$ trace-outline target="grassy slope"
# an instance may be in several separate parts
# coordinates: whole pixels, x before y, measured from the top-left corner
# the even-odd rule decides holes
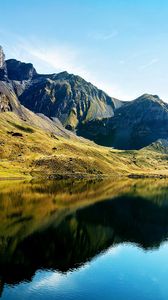
[[[150,175],[159,174],[168,175],[168,162],[167,164],[168,155],[152,150],[152,148],[144,149],[137,151],[120,151],[99,146],[89,141],[71,136],[71,138],[54,135],[49,132],[45,132],[37,127],[28,126],[28,123],[22,120],[16,115],[11,112],[9,113],[2,113],[0,120],[0,177],[9,177],[13,178],[34,176],[67,175],[87,176],[98,175],[103,175],[110,176],[115,175],[143,174]],[[23,136],[13,136],[13,133],[19,133]]]

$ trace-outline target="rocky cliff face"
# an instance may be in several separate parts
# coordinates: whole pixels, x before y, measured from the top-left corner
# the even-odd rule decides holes
[[[33,68],[31,68],[31,76],[24,76],[24,82],[19,83],[20,78],[17,71],[15,75],[15,68],[11,68],[11,63],[7,62],[8,73],[10,79],[15,80],[14,87],[21,103],[31,110],[37,113],[42,113],[51,118],[59,118],[60,120],[66,128],[74,130],[82,123],[92,120],[113,117],[115,109],[121,106],[122,102],[114,98],[110,97],[102,91],[98,89],[90,83],[86,82],[85,80],[78,76],[64,72],[58,74],[48,75],[37,75]],[[16,67],[17,70],[20,67]]]
[[[20,102],[19,102],[15,93],[13,90],[12,85],[11,87],[10,83],[4,81],[0,81],[0,112],[12,111],[20,115],[22,114],[22,108]]]
[[[6,66],[5,57],[3,50],[3,49],[0,45],[0,80],[6,80],[7,78],[7,70]]]
[[[3,68],[4,66],[5,60],[5,56],[2,48],[0,45],[0,68]]]
[[[43,115],[42,114],[39,116],[29,110],[22,105],[21,104],[18,98],[18,94],[23,92],[27,85],[29,85],[32,79],[36,76],[36,72],[32,65],[33,64],[27,64],[18,62],[14,60],[10,60],[5,63],[5,57],[1,46],[0,49],[0,113],[8,112],[12,112],[18,116],[21,120],[32,126],[38,127],[46,131],[65,137],[69,137],[73,135],[63,127],[59,120],[55,118],[54,122],[50,119]]]
[[[11,111],[11,107],[9,98],[1,92],[0,93],[0,112],[4,112]]]
[[[0,82],[0,113],[8,112],[12,112],[19,117],[22,122],[25,122],[25,125],[36,126],[34,127],[40,128],[45,131],[50,132],[54,137],[54,134],[67,138],[70,138],[71,136],[75,138],[75,135],[74,135],[63,127],[57,118],[54,122],[52,120],[43,115],[42,114],[38,115],[32,112],[20,104],[20,103],[13,89],[11,84],[9,82],[1,81]]]
[[[8,77],[10,80],[19,81],[29,80],[31,79],[37,74],[35,69],[31,63],[23,63],[14,59],[10,59],[6,61],[6,64],[8,72]]]

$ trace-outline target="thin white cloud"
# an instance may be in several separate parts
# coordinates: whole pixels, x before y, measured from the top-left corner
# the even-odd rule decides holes
[[[82,55],[79,50],[75,49],[68,45],[61,45],[57,43],[51,45],[47,44],[47,45],[34,39],[26,40],[20,37],[19,37],[14,45],[10,47],[10,51],[8,51],[8,58],[15,58],[22,61],[27,62],[31,62],[39,73],[56,73],[64,71],[78,75],[82,77],[86,80],[90,82],[100,89],[104,90],[108,94],[111,96],[116,97],[123,99],[128,98],[129,100],[129,96],[127,97],[118,85],[114,83],[110,84],[108,80],[110,79],[106,80],[103,75],[103,80],[99,79],[95,71],[91,72],[82,61]]]
[[[141,81],[136,79],[141,77],[145,71],[152,69],[152,66],[162,61],[153,55],[152,60],[148,59],[146,64],[142,63],[146,56],[151,57],[149,50],[140,51],[139,53],[130,53],[129,57],[126,54],[118,60],[118,65],[120,68],[128,65],[128,75],[130,75],[130,68],[133,68],[133,75],[136,68],[139,72],[136,77],[132,77],[132,82],[129,78],[124,77],[127,71],[126,66],[118,79],[114,77],[115,68],[112,68],[112,61],[109,65],[105,57],[101,57],[104,59],[104,66],[103,71],[107,65],[108,72],[103,72],[99,63],[92,63],[95,60],[100,58],[93,54],[92,47],[86,47],[86,54],[84,49],[77,46],[77,47],[71,44],[63,44],[62,41],[54,40],[47,41],[47,37],[40,41],[37,37],[21,37],[2,28],[0,28],[0,43],[4,48],[7,58],[15,58],[19,60],[32,63],[39,73],[57,73],[65,70],[69,72],[80,76],[89,81],[104,91],[111,96],[124,100],[128,100],[133,99],[150,89],[152,93],[159,94],[163,99],[167,99],[167,92],[165,83],[160,92],[161,85],[158,87],[158,91],[155,91],[157,87],[151,81],[149,88],[146,84],[143,77]],[[103,40],[107,40],[118,35],[117,29],[110,33],[100,34],[90,34],[90,38]]]
[[[141,65],[139,69],[142,70],[144,70],[150,67],[159,62],[159,59],[155,58],[152,59],[147,63],[143,65]]]
[[[5,51],[7,54],[7,58],[14,58],[24,62],[31,62],[34,66],[38,73],[56,73],[64,71],[78,75],[82,77],[107,93],[107,94],[116,98],[126,100],[130,99],[132,95],[126,95],[122,88],[117,84],[113,80],[112,84],[110,81],[110,77],[106,78],[105,74],[100,73],[102,72],[97,72],[97,70],[92,70],[89,66],[89,59],[85,55],[83,49],[77,48],[71,45],[63,44],[57,41],[52,41],[48,42],[39,40],[35,37],[24,38],[15,34],[9,33],[4,33],[4,39],[1,34],[0,36],[2,39],[2,46],[6,45],[5,46]]]
[[[89,34],[89,38],[90,37],[96,40],[102,40],[104,41],[109,40],[117,36],[118,36],[118,32],[117,30],[113,30],[111,33],[93,33]]]
[[[86,77],[91,76],[89,72],[81,62],[79,64],[80,58],[80,54],[77,50],[72,47],[68,45],[61,45],[57,43],[51,45],[42,43],[37,41],[31,40],[25,40],[20,38],[14,46],[10,48],[10,53],[9,51],[7,56],[12,55],[11,57],[27,62],[32,62],[36,68],[39,73],[43,72],[44,73],[52,72],[55,73],[63,71],[67,71],[70,73],[72,72],[81,76],[85,76]]]

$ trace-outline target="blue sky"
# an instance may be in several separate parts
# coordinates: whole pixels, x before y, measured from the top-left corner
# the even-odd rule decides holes
[[[164,100],[168,101],[168,1],[160,0],[89,0],[21,0],[2,0],[0,8],[0,43],[4,48],[7,58],[14,58],[33,63],[38,72],[51,73],[67,70],[68,72],[78,74],[87,80],[92,82],[112,96],[125,100],[134,98],[144,93],[158,94]]]

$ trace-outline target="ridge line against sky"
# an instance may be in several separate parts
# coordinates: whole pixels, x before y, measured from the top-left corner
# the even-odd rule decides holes
[[[39,0],[33,1],[5,0],[1,5],[0,34],[0,43],[3,47],[6,54],[6,58],[15,58],[19,60],[32,63],[39,73],[53,73],[64,71],[78,75],[91,82],[111,96],[124,100],[131,100],[145,93],[158,94],[164,101],[168,100],[168,87],[167,83],[168,79],[167,71],[168,65],[167,57],[168,49],[168,38],[167,40],[168,28],[167,18],[168,12],[168,2],[163,0],[159,1],[135,1],[131,0],[125,1],[121,0],[115,1],[86,0],[80,2],[76,0],[69,1],[49,0],[46,3]]]

